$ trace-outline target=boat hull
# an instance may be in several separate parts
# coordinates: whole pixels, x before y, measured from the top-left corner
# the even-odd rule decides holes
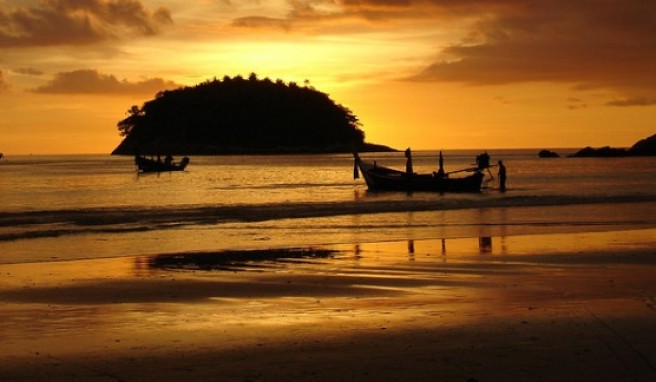
[[[413,192],[417,191],[426,192],[480,192],[484,176],[480,171],[476,171],[468,176],[455,178],[445,177],[441,177],[436,174],[408,174],[404,172],[384,167],[377,166],[373,163],[365,162],[360,160],[357,163],[359,169],[364,178],[369,190],[376,191],[398,191]]]
[[[137,156],[135,159],[135,163],[138,168],[138,171],[145,173],[167,172],[176,171],[183,171],[189,163],[189,158],[185,157],[180,163],[168,163],[150,159],[141,156]]]

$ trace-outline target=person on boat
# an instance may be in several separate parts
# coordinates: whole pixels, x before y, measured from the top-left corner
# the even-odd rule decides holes
[[[505,187],[506,179],[506,168],[502,160],[498,160],[498,173],[499,189],[502,193],[506,191],[506,185]]]
[[[170,165],[173,163],[173,158],[171,154],[168,154],[165,158],[165,164]]]
[[[480,171],[490,167],[490,155],[486,152],[482,154],[481,154],[476,157],[476,162],[478,170]]]
[[[413,170],[412,155],[410,147],[405,150],[405,157],[407,158],[406,163],[406,174],[409,175],[413,174],[414,171]]]
[[[445,178],[448,176],[447,175],[444,170],[444,165],[442,151],[440,151],[439,154],[439,160],[438,162],[439,166],[438,171],[434,174],[439,178]]]

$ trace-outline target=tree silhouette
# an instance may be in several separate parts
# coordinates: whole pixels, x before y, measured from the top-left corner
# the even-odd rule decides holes
[[[118,122],[119,134],[125,138],[113,153],[118,154],[150,153],[195,154],[287,153],[304,152],[350,152],[354,149],[365,151],[373,146],[364,142],[365,135],[357,116],[349,109],[336,103],[326,94],[309,87],[309,80],[303,88],[292,82],[288,84],[279,79],[274,82],[267,78],[260,80],[254,72],[246,79],[240,76],[209,80],[194,86],[161,92],[140,107],[134,106],[128,110],[128,117]],[[383,146],[376,146],[377,149],[390,149]]]

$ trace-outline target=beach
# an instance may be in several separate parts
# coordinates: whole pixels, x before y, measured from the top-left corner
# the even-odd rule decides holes
[[[222,380],[231,381],[339,380],[552,381],[645,381],[656,380],[656,228],[643,228],[592,232],[412,240],[317,246],[267,251],[181,252],[165,255],[100,258],[0,265],[0,331],[3,345],[0,349],[1,380],[46,381]]]

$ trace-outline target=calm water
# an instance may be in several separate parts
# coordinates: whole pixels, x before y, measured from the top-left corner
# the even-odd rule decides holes
[[[656,227],[656,158],[568,159],[538,159],[535,150],[492,151],[492,161],[503,159],[508,169],[508,192],[501,194],[492,188],[479,194],[369,193],[362,179],[353,180],[353,161],[351,155],[193,157],[187,172],[137,175],[131,158],[104,156],[29,156],[9,157],[0,162],[0,263],[8,263],[243,248],[278,247],[431,238],[501,236],[517,234]],[[446,171],[469,167],[478,151],[444,151]],[[414,152],[415,171],[434,171],[437,166],[437,152]],[[402,169],[404,165],[403,153],[362,154],[378,163]]]

